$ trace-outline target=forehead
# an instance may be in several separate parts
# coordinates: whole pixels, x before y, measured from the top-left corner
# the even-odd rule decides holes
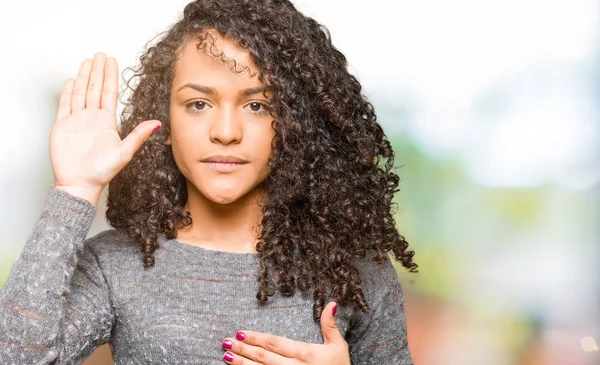
[[[232,41],[222,36],[214,31],[206,31],[207,36],[203,44],[199,47],[200,40],[196,38],[188,39],[183,45],[175,67],[175,73],[173,82],[174,86],[194,80],[202,80],[206,82],[213,81],[221,81],[221,83],[228,83],[232,82],[255,85],[258,80],[258,73],[257,68],[250,56],[248,50],[238,46]]]

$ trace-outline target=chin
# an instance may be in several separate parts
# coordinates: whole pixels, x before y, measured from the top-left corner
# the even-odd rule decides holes
[[[225,205],[233,203],[256,191],[260,183],[254,184],[248,184],[248,181],[244,181],[237,178],[235,181],[229,180],[220,180],[222,181],[215,180],[203,181],[198,185],[198,191],[208,200],[217,204]]]
[[[224,205],[232,203],[238,200],[244,196],[245,192],[241,191],[221,190],[215,189],[211,189],[208,191],[201,191],[205,198],[215,203]]]
[[[222,195],[212,196],[208,195],[207,198],[213,202],[218,204],[225,205],[232,203],[236,201],[241,197],[239,196],[220,196]]]

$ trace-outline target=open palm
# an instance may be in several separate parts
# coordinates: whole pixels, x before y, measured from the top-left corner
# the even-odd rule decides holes
[[[99,194],[118,172],[129,163],[138,149],[160,123],[155,120],[146,121],[137,126],[125,139],[121,140],[117,129],[116,114],[118,95],[118,67],[115,58],[108,58],[101,51],[95,55],[93,61],[87,58],[81,65],[76,80],[70,79],[66,81],[61,94],[55,123],[50,134],[50,157],[55,179],[55,186],[78,188]]]

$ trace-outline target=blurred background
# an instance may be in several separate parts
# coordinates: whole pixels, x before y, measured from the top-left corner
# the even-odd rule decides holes
[[[414,248],[421,273],[412,275],[397,266],[405,294],[410,348],[416,365],[529,365],[600,364],[600,186],[600,3],[596,0],[452,0],[371,0],[367,2],[295,0],[297,8],[329,27],[334,44],[347,56],[351,71],[362,83],[395,150],[401,191],[396,194],[398,227]],[[2,132],[0,138],[0,284],[2,288],[39,214],[54,181],[47,146],[60,91],[66,78],[75,76],[81,61],[99,50],[117,58],[121,69],[135,65],[145,43],[176,21],[187,1],[152,2],[107,0],[100,2],[68,0],[18,2],[6,0],[0,13],[1,68],[0,104]],[[88,238],[107,228],[104,195]],[[109,347],[103,345],[84,364],[113,364]]]

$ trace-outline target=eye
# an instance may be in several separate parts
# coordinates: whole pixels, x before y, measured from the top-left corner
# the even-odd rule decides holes
[[[268,115],[270,110],[270,105],[267,104],[263,102],[262,102],[255,101],[248,104],[247,105],[253,113],[260,115]]]
[[[210,106],[205,102],[201,100],[195,100],[197,101],[192,101],[185,104],[186,110],[190,111],[191,112],[201,112],[207,110]]]

